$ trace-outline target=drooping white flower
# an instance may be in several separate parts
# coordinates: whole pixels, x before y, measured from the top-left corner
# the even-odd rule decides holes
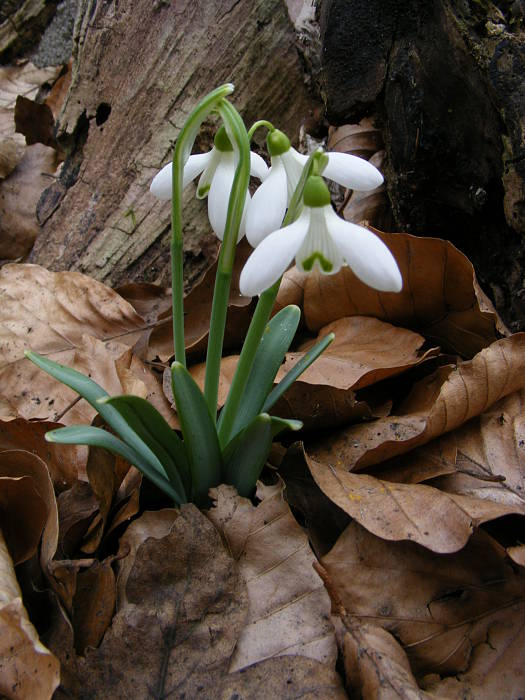
[[[268,175],[256,191],[248,208],[246,219],[246,235],[250,244],[255,247],[269,234],[281,225],[288,205],[301,176],[304,166],[309,158],[291,147],[288,137],[282,131],[276,130],[269,133],[267,140],[268,149],[271,156],[271,167]],[[334,152],[327,152],[328,163],[322,173],[323,177],[330,179],[349,189],[364,191],[370,191],[382,184],[383,178],[378,169],[366,160],[349,154]]]
[[[183,176],[183,189],[200,174],[197,190],[197,196],[200,200],[208,196],[208,215],[213,231],[221,241],[224,235],[229,198],[232,187],[236,165],[236,157],[232,146],[226,134],[224,127],[221,127],[216,134],[213,148],[208,153],[191,155],[184,167]],[[150,190],[153,195],[162,200],[169,200],[172,196],[172,163],[170,162],[160,170],[151,183]],[[257,154],[250,152],[250,174],[261,180],[265,179],[268,173],[268,167],[262,158]],[[251,198],[247,192],[245,207],[239,233],[239,240],[244,235],[247,206]]]
[[[396,262],[388,247],[371,231],[341,219],[332,209],[328,189],[320,176],[310,176],[304,190],[304,208],[298,219],[291,224],[268,235],[256,248],[246,262],[240,277],[240,292],[246,296],[256,296],[272,286],[282,275],[295,257],[296,264],[301,271],[311,271],[316,265],[323,274],[335,274],[346,263],[362,282],[380,291],[399,292],[402,287],[402,278]]]

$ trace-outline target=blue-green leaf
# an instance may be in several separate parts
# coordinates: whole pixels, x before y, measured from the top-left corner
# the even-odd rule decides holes
[[[137,452],[115,436],[100,428],[89,426],[69,426],[46,433],[46,441],[63,444],[76,444],[101,447],[121,456],[135,466],[179,505],[186,501],[182,496],[165,477],[156,470]]]
[[[221,444],[225,444],[251,421],[259,413],[272,386],[277,372],[294,337],[300,320],[301,311],[297,306],[289,305],[276,314],[268,323],[259,344],[253,364],[239,408],[236,413],[231,432],[227,435],[221,432],[221,421],[219,418],[219,433]]]
[[[112,406],[119,412],[126,422],[148,446],[154,453],[162,464],[170,480],[181,493],[186,494],[191,491],[191,477],[187,455],[183,443],[175,432],[153,405],[143,398],[132,395],[123,395],[112,397],[106,397],[98,400],[97,405],[108,404]]]
[[[268,411],[297,379],[321,354],[330,344],[335,337],[334,333],[330,333],[313,346],[294,366],[269,394],[266,399],[263,406],[263,411]]]
[[[255,417],[250,424],[235,436],[226,447],[223,453],[224,466],[223,470],[225,483],[232,484],[241,496],[248,497],[252,495],[255,486],[270,451],[273,439],[272,430],[272,418],[267,414],[263,413]]]
[[[192,477],[192,490],[191,499],[201,505],[207,503],[209,488],[221,483],[221,470],[222,460],[215,425],[211,417],[201,391],[185,367],[179,362],[174,362],[171,367],[172,388]]]
[[[94,381],[77,371],[62,365],[31,351],[25,351],[26,357],[39,367],[58,380],[75,391],[91,405],[102,417],[107,424],[119,435],[122,440],[140,454],[143,460],[147,461],[151,466],[163,476],[167,476],[164,467],[155,454],[128,424],[117,410],[109,404],[99,403],[99,399],[108,397],[107,392]]]

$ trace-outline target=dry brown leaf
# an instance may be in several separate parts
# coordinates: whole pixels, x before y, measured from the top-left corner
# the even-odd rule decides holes
[[[422,336],[405,329],[400,329],[373,318],[352,317],[341,319],[323,328],[319,333],[319,339],[331,332],[335,332],[335,339],[329,347],[286,393],[284,397],[276,404],[272,412],[279,416],[295,418],[302,421],[305,428],[335,427],[350,421],[359,421],[376,415],[368,404],[355,398],[355,391],[392,376],[418,364],[436,353],[438,349],[420,350],[425,340]],[[229,356],[222,359],[219,383],[218,406],[222,407],[227,397],[238,361],[238,356]],[[276,376],[276,381],[281,381],[284,377],[303,356],[312,343],[311,341],[294,352],[288,353]],[[191,367],[190,372],[199,386],[203,389],[205,378],[205,362]],[[165,371],[164,392],[172,405],[171,376]]]
[[[357,390],[399,373],[417,364],[437,353],[437,348],[425,351],[421,350],[425,340],[421,335],[405,329],[396,327],[374,318],[356,316],[348,318],[342,318],[325,326],[319,331],[318,340],[331,333],[335,333],[335,339],[323,353],[301,376],[301,382],[313,385],[325,385],[344,390]],[[275,381],[280,381],[304,355],[309,346],[314,343],[310,343],[296,352],[287,353],[285,360],[278,373]]]
[[[24,449],[32,452],[45,462],[52,480],[55,491],[60,492],[71,487],[76,480],[86,480],[85,466],[87,455],[87,448],[81,446],[67,445],[46,442],[44,436],[46,432],[59,428],[61,424],[49,422],[31,422],[21,418],[16,418],[10,421],[0,420],[0,450]]]
[[[375,232],[391,250],[399,265],[403,278],[403,291],[397,294],[377,292],[358,280],[347,266],[335,275],[310,274],[302,279],[294,277],[293,287],[287,281],[287,276],[294,273],[286,273],[282,291],[276,301],[282,306],[282,295],[286,295],[286,303],[298,303],[302,305],[306,326],[313,331],[317,331],[328,323],[343,317],[358,315],[374,317],[392,324],[412,329],[465,357],[471,357],[498,338],[498,330],[505,330],[494,309],[477,284],[471,262],[449,242],[431,238],[420,238],[407,234]],[[298,283],[304,282],[303,291],[298,290]]]
[[[72,623],[74,631],[75,649],[78,654],[83,654],[88,646],[97,647],[110,624],[113,616],[116,598],[116,592],[115,577],[111,565],[111,559],[103,562],[95,562],[86,570],[79,572],[76,581],[76,588],[73,600],[73,608]]]
[[[196,697],[198,687],[215,688],[226,671],[228,662],[245,617],[247,602],[243,583],[212,524],[193,506],[184,506],[178,518],[173,519],[169,534],[159,539],[149,538],[139,546],[126,582],[125,600],[98,649],[86,649],[86,657],[63,662],[66,667],[76,661],[76,668],[65,676],[64,695],[78,700],[102,695],[108,698],[152,697],[161,698],[176,687],[179,696]]]
[[[448,553],[457,551],[463,547],[476,527],[485,522],[506,515],[517,513],[525,515],[525,503],[506,504],[441,490],[427,485],[394,483],[363,473],[356,474],[322,464],[306,455],[307,462],[317,484],[330,499],[369,531],[387,540],[412,540],[435,552]]]
[[[362,469],[408,451],[458,427],[470,419],[484,412],[498,400],[522,388],[525,383],[525,334],[520,333],[498,341],[476,355],[473,360],[459,364],[456,368],[449,366],[440,368],[430,376],[419,381],[399,408],[398,413],[366,424],[352,426],[316,443],[307,446],[307,453],[317,461],[347,470]]]
[[[15,121],[14,114],[17,97],[22,96],[30,100],[34,99],[41,86],[45,83],[54,81],[60,71],[60,67],[52,67],[39,69],[29,62],[21,66],[0,66],[0,179],[6,178],[15,168],[21,160],[25,152],[25,139],[23,135],[15,133]]]
[[[518,697],[506,692],[511,688],[524,687],[525,661],[524,633],[525,605],[523,573],[516,572],[505,556],[505,551],[485,533],[478,530],[460,553],[437,555],[411,542],[387,542],[369,533],[353,522],[345,531],[332,550],[322,561],[334,588],[348,614],[359,621],[379,625],[394,634],[407,654],[416,677],[432,674],[451,675],[475,672],[480,656],[485,660],[481,665],[488,680],[493,675],[501,679],[501,692],[483,697]]]
[[[360,624],[353,622],[346,627],[343,643],[345,673],[349,690],[356,690],[356,697],[361,697],[365,700],[424,700],[432,697],[420,689],[411,671],[407,656],[394,637],[382,628],[367,624]]]
[[[50,108],[46,103],[42,104],[19,95],[16,100],[14,116],[15,118],[16,132],[21,133],[25,136],[27,145],[31,145],[37,143],[56,148],[56,139],[54,133],[55,120],[52,112]]]
[[[30,62],[28,62],[20,66],[0,66],[0,107],[14,109],[17,97],[21,95],[29,99],[34,99],[40,87],[46,83],[53,83],[58,76],[61,70],[61,66],[38,68]]]
[[[16,579],[14,568],[6,546],[4,538],[0,528],[0,694],[13,700],[50,700],[60,681],[60,666],[56,657],[40,643],[37,633],[30,621],[22,601],[22,595]]]
[[[286,655],[298,655],[316,659],[333,668],[336,658],[336,641],[330,618],[330,601],[322,584],[312,567],[315,558],[309,546],[307,537],[295,520],[283,496],[283,483],[272,486],[258,484],[257,497],[262,500],[255,508],[248,499],[240,498],[233,487],[223,485],[211,491],[215,503],[208,515],[222,534],[233,557],[238,561],[240,571],[247,583],[249,608],[247,620],[230,663],[229,672],[240,670],[265,659]]]
[[[327,150],[348,153],[363,158],[368,159],[374,154],[384,148],[383,140],[381,131],[374,126],[374,119],[368,117],[355,124],[346,124],[335,128],[330,126],[327,146]]]
[[[205,274],[203,278],[184,299],[185,323],[185,341],[188,357],[198,357],[203,355],[206,349],[210,320],[213,292],[217,267],[217,261]],[[225,334],[225,349],[230,349],[239,345],[243,338],[250,322],[253,308],[251,299],[240,295],[238,281],[242,268],[252,249],[244,239],[239,243],[236,254],[228,305],[228,315]],[[147,359],[152,360],[159,358],[163,363],[173,356],[173,331],[170,307],[167,311],[160,314],[159,320],[165,319],[162,323],[158,323],[150,335]]]
[[[56,550],[58,539],[58,512],[53,487],[46,464],[36,455],[24,450],[7,450],[0,452],[0,473],[2,484],[2,498],[1,517],[4,534],[16,563],[32,556],[42,535],[40,555],[42,566],[45,571]],[[17,493],[16,483],[20,484],[21,492]]]
[[[40,229],[37,219],[36,212],[37,204],[44,189],[48,187],[50,183],[57,166],[56,155],[54,149],[39,143],[27,147],[21,160],[7,178],[0,183],[0,258],[4,260],[12,260],[25,256],[31,249]]]

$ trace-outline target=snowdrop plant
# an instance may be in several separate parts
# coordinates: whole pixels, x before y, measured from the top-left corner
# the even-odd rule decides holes
[[[210,488],[224,482],[234,485],[242,496],[251,496],[275,436],[283,430],[300,430],[302,423],[269,414],[277,400],[333,340],[333,333],[316,343],[274,388],[274,379],[296,333],[300,318],[300,308],[291,305],[271,316],[281,277],[295,256],[297,265],[305,272],[317,268],[324,274],[334,274],[346,263],[362,281],[382,291],[399,292],[402,283],[397,264],[387,247],[371,231],[341,220],[332,209],[323,175],[352,188],[372,189],[382,182],[381,174],[366,161],[342,154],[324,154],[320,149],[307,158],[291,148],[288,137],[264,120],[256,122],[249,131],[228,98],[234,87],[227,83],[208,94],[189,116],[176,141],[172,162],[156,175],[150,190],[161,199],[171,199],[171,254],[174,360],[171,366],[172,387],[181,431],[174,431],[156,409],[144,399],[132,395],[112,396],[87,376],[27,350],[28,359],[77,392],[97,410],[111,431],[92,426],[70,426],[49,432],[45,438],[51,442],[99,446],[119,454],[138,468],[179,505],[191,501],[206,507]],[[221,241],[210,322],[204,390],[200,390],[186,367],[184,332],[182,190],[199,175],[197,198],[208,197],[209,224]],[[218,385],[227,308],[236,247],[245,230],[254,250],[241,273],[241,293],[259,297],[238,361],[225,405],[217,416]],[[223,120],[209,153],[190,155],[198,132],[204,120],[213,113]],[[268,169],[263,159],[250,151],[250,139],[261,126],[268,130],[267,144],[272,166]],[[251,174],[262,182],[251,200],[248,189]]]

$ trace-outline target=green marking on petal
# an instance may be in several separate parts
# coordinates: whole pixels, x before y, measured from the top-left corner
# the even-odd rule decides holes
[[[200,200],[201,199],[207,196],[209,192],[211,186],[208,182],[207,184],[197,189],[197,196]]]
[[[333,268],[333,264],[320,252],[317,251],[301,262],[304,270],[308,272],[311,271],[317,259],[323,272],[327,273],[331,272]]]
[[[218,130],[214,138],[214,145],[217,150],[223,152],[233,152],[233,147],[224,126],[221,126]]]

